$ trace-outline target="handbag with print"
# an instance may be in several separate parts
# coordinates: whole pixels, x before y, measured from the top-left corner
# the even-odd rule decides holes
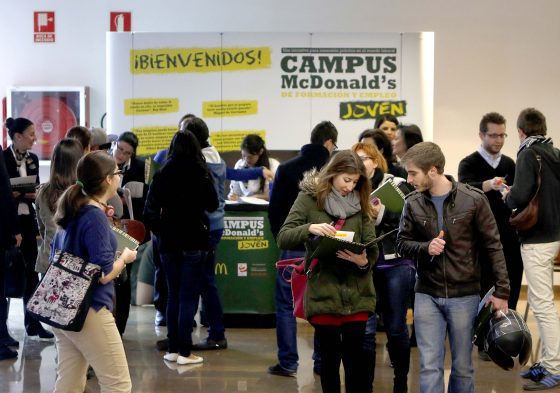
[[[101,275],[101,266],[86,262],[81,258],[64,251],[57,250],[53,260],[35,291],[26,306],[28,312],[32,314],[36,319],[47,324],[60,329],[79,332],[82,328],[89,310],[94,289]]]

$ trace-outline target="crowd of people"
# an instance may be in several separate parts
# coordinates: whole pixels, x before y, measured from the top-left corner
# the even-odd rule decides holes
[[[314,328],[313,371],[320,376],[323,392],[341,392],[340,364],[344,365],[344,385],[347,393],[372,392],[375,375],[376,333],[383,328],[386,333],[388,354],[394,371],[393,393],[407,392],[411,347],[417,344],[420,358],[420,392],[443,392],[446,337],[451,349],[450,392],[474,392],[472,334],[481,296],[493,289],[488,301],[495,313],[516,309],[524,271],[528,286],[528,301],[536,317],[542,344],[540,360],[521,374],[525,390],[545,390],[560,386],[560,324],[554,301],[552,270],[560,245],[560,205],[555,201],[560,189],[560,152],[547,136],[546,118],[532,107],[520,112],[516,126],[520,144],[516,161],[501,152],[507,137],[505,117],[492,111],[482,117],[479,127],[480,148],[459,162],[458,181],[445,173],[445,154],[437,144],[424,141],[420,128],[389,115],[377,117],[374,127],[361,132],[355,144],[339,151],[337,126],[328,121],[319,122],[311,131],[310,140],[296,156],[282,163],[271,157],[262,136],[249,133],[240,144],[241,158],[230,169],[209,141],[210,134],[205,121],[189,113],[182,118],[168,148],[157,153],[153,159],[160,167],[148,181],[145,161],[136,155],[140,140],[129,130],[110,140],[103,130],[72,127],[53,149],[48,182],[39,181],[39,159],[31,150],[36,140],[34,124],[23,117],[5,121],[11,141],[0,158],[0,360],[17,357],[18,343],[7,330],[8,306],[5,295],[5,254],[15,247],[23,256],[25,276],[24,307],[59,249],[101,266],[104,274],[95,287],[84,327],[77,333],[52,327],[52,333],[24,310],[26,335],[56,340],[58,355],[56,392],[83,391],[90,365],[104,391],[130,392],[132,387],[122,340],[130,311],[132,266],[138,252],[128,249],[116,254],[116,239],[110,227],[119,218],[142,221],[147,231],[141,242],[153,252],[156,324],[167,327],[167,338],[156,343],[165,361],[180,364],[203,363],[203,357],[193,352],[227,348],[223,311],[214,275],[216,252],[224,228],[225,200],[240,201],[249,196],[269,201],[268,218],[280,250],[279,260],[301,258],[308,279],[304,297],[304,316]],[[297,327],[290,284],[286,280],[294,266],[278,267],[275,288],[277,354],[278,362],[267,369],[271,375],[295,377],[298,369]],[[339,230],[353,233],[353,241],[368,245],[361,254],[342,249],[328,256],[313,257],[322,237],[336,235]],[[521,210],[535,197],[540,203],[537,224],[526,230],[515,230],[509,221],[512,211]],[[372,198],[371,191],[390,181],[406,199],[401,213],[386,208],[383,198]],[[209,337],[194,344],[191,334],[200,302]],[[9,179],[35,175],[36,192],[13,191]],[[411,333],[406,318],[412,308],[415,322]],[[479,350],[480,359],[490,360],[484,350]]]

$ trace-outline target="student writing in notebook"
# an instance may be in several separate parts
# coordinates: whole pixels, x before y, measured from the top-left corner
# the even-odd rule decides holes
[[[378,256],[378,246],[372,243],[362,254],[356,254],[342,249],[332,256],[318,259],[309,275],[305,295],[305,316],[315,328],[322,360],[321,371],[321,384],[324,392],[340,392],[340,381],[339,368],[342,359],[345,371],[346,392],[367,392],[369,380],[366,372],[371,361],[363,349],[363,343],[366,321],[375,309],[375,294],[372,278],[372,268]],[[306,250],[305,263],[307,270],[312,264],[311,257],[318,243],[312,240],[313,236],[335,235],[337,229],[354,232],[354,242],[367,243],[375,239],[373,213],[369,199],[371,189],[362,160],[356,153],[347,150],[339,152],[316,176],[308,173],[300,185],[302,189],[277,237],[278,246],[283,249],[292,249],[304,243]],[[336,222],[335,226],[329,225],[332,221]]]

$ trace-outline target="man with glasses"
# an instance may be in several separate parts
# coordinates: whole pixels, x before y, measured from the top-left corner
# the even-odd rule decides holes
[[[510,285],[510,293],[508,301],[508,307],[515,310],[519,296],[523,272],[523,267],[517,234],[515,230],[509,223],[509,218],[511,214],[511,210],[503,200],[501,191],[514,182],[515,174],[515,163],[511,158],[501,153],[507,136],[506,129],[506,120],[500,113],[492,112],[484,115],[480,121],[479,130],[479,136],[481,143],[477,151],[466,157],[459,163],[458,174],[459,181],[480,189],[485,193],[496,221],[505,256]],[[491,278],[493,273],[489,270],[488,256],[482,252],[479,258],[481,269],[481,295],[485,294],[492,286]],[[479,352],[479,356],[485,360],[490,360],[485,352]]]

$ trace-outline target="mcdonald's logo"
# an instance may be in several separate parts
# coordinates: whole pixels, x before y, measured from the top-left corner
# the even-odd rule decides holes
[[[215,275],[228,275],[227,265],[224,263],[216,263],[215,268]]]

